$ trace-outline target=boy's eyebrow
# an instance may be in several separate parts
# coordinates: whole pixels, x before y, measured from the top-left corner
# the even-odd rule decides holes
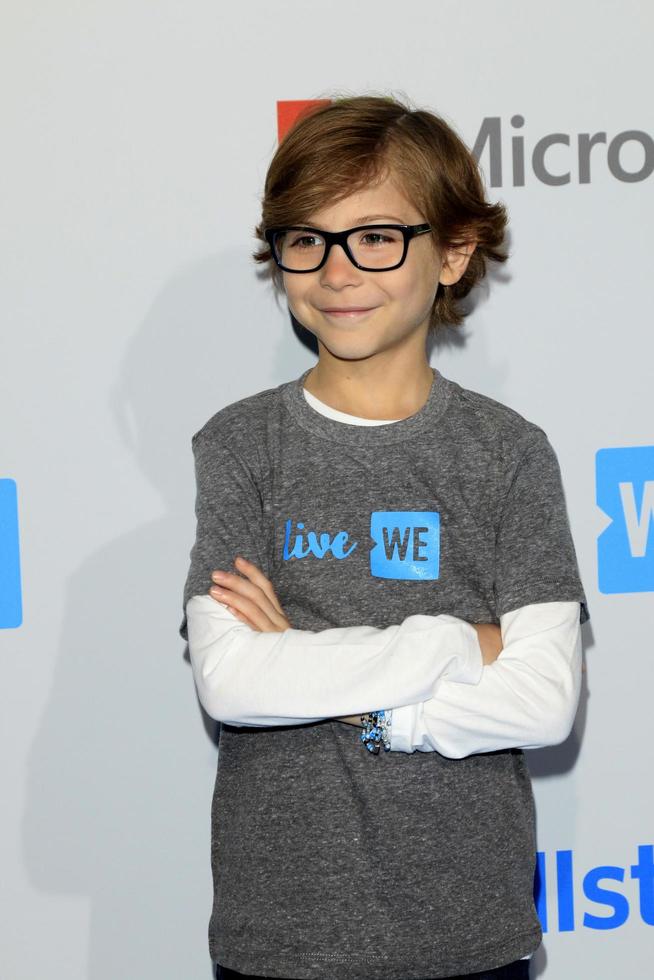
[[[395,216],[379,214],[373,215],[360,216],[354,220],[355,224],[349,227],[354,227],[360,225],[362,225],[374,220],[382,219],[386,220],[390,219],[390,220],[400,224],[409,224],[402,218]],[[318,227],[315,223],[312,227]]]
[[[402,224],[407,223],[402,219],[394,216],[388,215],[379,214],[373,215],[362,216],[356,219],[357,223],[364,223],[372,220],[381,219],[386,219],[390,218],[392,220]]]
[[[376,215],[371,215],[361,216],[355,219],[353,219],[355,223],[352,227],[365,224],[373,220],[382,219],[387,220],[389,219],[397,223],[404,224],[408,223],[403,219],[395,216],[378,214]]]

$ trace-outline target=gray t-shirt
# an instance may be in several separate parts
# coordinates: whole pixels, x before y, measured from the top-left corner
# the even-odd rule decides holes
[[[207,593],[213,568],[232,570],[237,553],[256,563],[271,581],[293,628],[314,630],[363,624],[383,628],[417,614],[450,614],[470,622],[498,622],[501,614],[534,602],[579,600],[581,623],[589,618],[569,526],[557,458],[543,430],[506,406],[454,383],[436,370],[427,402],[411,417],[385,425],[357,426],[327,417],[310,406],[302,393],[305,375],[224,407],[193,438],[197,486],[197,535],[182,601]],[[330,720],[299,726],[256,728],[221,725],[212,815],[213,912],[208,930],[211,958],[241,973],[274,977],[388,980],[446,977],[497,967],[534,951],[542,938],[532,896],[536,847],[533,794],[524,755],[518,748],[451,759],[437,753],[371,753],[359,742],[357,728]],[[179,631],[187,639],[185,615]]]

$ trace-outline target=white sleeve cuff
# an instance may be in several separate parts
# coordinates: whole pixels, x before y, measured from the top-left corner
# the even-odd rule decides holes
[[[413,744],[414,738],[413,732],[416,726],[417,713],[422,706],[421,704],[413,704],[393,709],[391,729],[391,751],[397,751],[411,753],[415,751]]]

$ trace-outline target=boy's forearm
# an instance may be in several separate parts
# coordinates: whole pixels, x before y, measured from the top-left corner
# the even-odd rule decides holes
[[[477,683],[483,666],[475,631],[467,623],[450,616],[410,616],[401,624],[379,629],[365,626],[336,628],[316,632],[292,629],[279,632],[258,632],[241,623],[209,596],[194,596],[187,604],[190,659],[201,703],[210,716],[230,724],[266,726],[297,724],[339,717],[354,719],[356,712],[391,708],[395,705],[419,703],[432,695],[437,681],[446,675],[465,683]]]
[[[572,726],[580,692],[582,652],[578,602],[564,601],[529,605],[501,616],[506,644],[496,663],[485,667],[479,684],[466,687],[443,679],[430,699],[419,705],[408,705],[393,711],[391,750],[407,752],[437,752],[449,758],[463,758],[469,755],[513,748],[538,748],[559,743],[567,737]]]
[[[500,627],[492,623],[472,624],[472,625],[477,632],[484,665],[492,663],[496,660],[502,649],[502,639]],[[339,716],[334,719],[352,725],[359,727],[364,727],[362,723],[360,715],[350,715],[346,716]]]

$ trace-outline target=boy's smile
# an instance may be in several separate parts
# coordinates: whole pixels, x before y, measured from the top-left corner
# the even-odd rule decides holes
[[[329,316],[342,317],[348,319],[357,319],[363,315],[372,311],[376,307],[364,308],[351,307],[351,308],[344,307],[342,308],[331,308],[323,309],[322,313],[326,313]]]

